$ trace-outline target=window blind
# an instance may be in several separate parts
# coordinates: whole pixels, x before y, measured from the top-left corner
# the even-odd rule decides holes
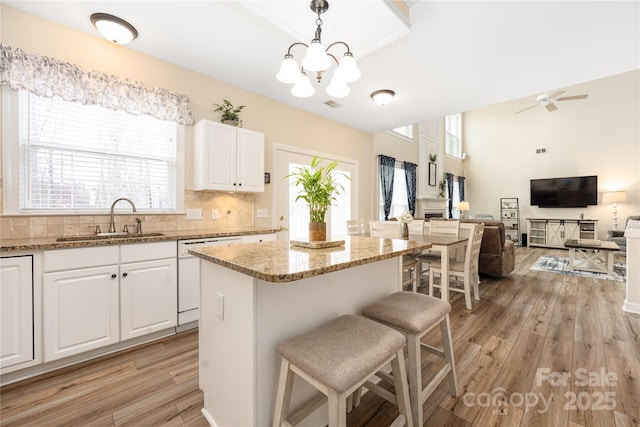
[[[117,197],[127,197],[134,201],[138,209],[159,212],[171,212],[176,210],[176,154],[177,123],[163,121],[144,115],[138,116],[97,106],[65,101],[59,98],[43,98],[26,91],[19,91],[20,198],[20,206],[22,210],[42,211],[68,209],[105,211]]]

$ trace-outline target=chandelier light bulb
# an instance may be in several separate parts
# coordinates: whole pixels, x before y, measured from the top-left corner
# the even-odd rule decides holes
[[[292,87],[291,92],[292,95],[303,98],[312,96],[315,92],[315,88],[311,84],[310,80],[305,72],[300,72],[298,76],[294,86]]]
[[[331,80],[329,85],[326,89],[327,94],[333,98],[342,98],[348,96],[350,93],[350,89],[347,85],[346,82],[341,79],[334,74],[334,76]]]
[[[325,48],[319,40],[314,39],[311,43],[307,49],[306,55],[302,62],[302,66],[304,69],[316,72],[324,71],[331,66],[331,59],[326,53]]]
[[[279,71],[276,76],[277,80],[281,82],[291,84],[295,83],[297,79],[299,74],[299,70],[297,62],[291,54],[287,54],[283,60]]]
[[[339,65],[334,74],[338,76],[347,83],[350,83],[356,81],[361,77],[361,73],[357,66],[356,62],[351,52],[346,52],[343,57],[340,61]]]

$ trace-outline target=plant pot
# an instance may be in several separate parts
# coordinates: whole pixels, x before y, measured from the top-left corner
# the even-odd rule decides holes
[[[234,126],[238,127],[239,125],[239,121],[237,120],[229,120],[221,119],[221,123],[228,125]]]
[[[309,222],[309,241],[326,241],[326,222]]]

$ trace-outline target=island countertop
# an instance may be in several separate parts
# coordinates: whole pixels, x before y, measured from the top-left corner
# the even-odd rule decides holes
[[[320,275],[332,272],[429,249],[432,244],[410,240],[388,239],[356,236],[346,236],[344,245],[332,248],[314,249],[295,246],[291,246],[288,241],[274,241],[192,249],[190,253],[200,258],[256,278],[261,280],[278,283],[284,283]]]

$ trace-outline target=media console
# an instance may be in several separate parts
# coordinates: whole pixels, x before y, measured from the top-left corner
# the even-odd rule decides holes
[[[564,244],[565,240],[570,239],[578,240],[583,239],[597,239],[597,224],[598,220],[582,219],[561,219],[539,218],[527,218],[529,247],[544,247],[565,248]]]

